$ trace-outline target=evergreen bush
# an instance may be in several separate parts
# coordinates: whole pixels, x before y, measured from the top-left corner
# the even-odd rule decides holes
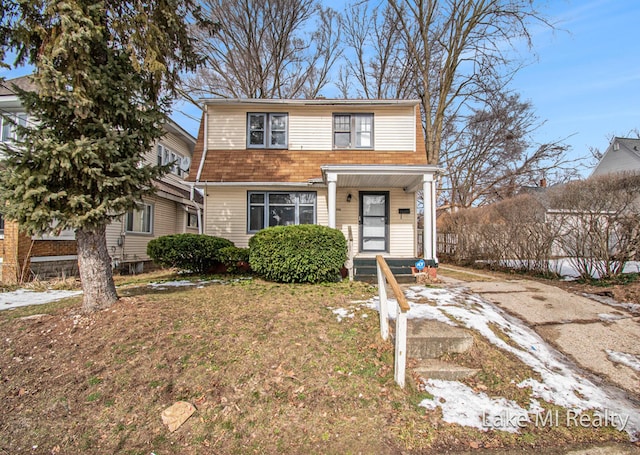
[[[324,226],[314,225],[299,225],[295,226],[279,226],[268,228],[258,232],[249,242],[250,252],[249,262],[252,270],[266,279],[279,282],[302,282],[314,283],[332,281],[338,281],[340,277],[340,271],[345,262],[347,253],[346,239],[341,231]]]
[[[147,246],[147,253],[152,260],[162,266],[179,268],[179,270],[202,274],[208,272],[217,265],[223,262],[220,253],[221,248],[234,246],[232,242],[226,239],[202,234],[190,234],[186,233],[163,236],[149,242]]]
[[[222,263],[225,265],[227,272],[235,273],[246,269],[245,265],[249,263],[249,248],[241,248],[234,246],[228,246],[220,249],[219,254]]]

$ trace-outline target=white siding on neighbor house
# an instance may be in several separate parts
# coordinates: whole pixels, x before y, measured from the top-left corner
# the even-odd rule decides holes
[[[205,201],[205,234],[226,238],[239,247],[247,247],[252,234],[247,233],[247,191],[317,191],[317,203],[316,220],[318,225],[328,225],[327,189],[323,187],[318,188],[308,187],[245,187],[221,186],[219,187],[207,187]],[[394,257],[415,257],[416,225],[416,210],[415,193],[406,193],[400,189],[391,189],[389,197],[390,203],[390,250],[388,255]],[[338,188],[337,193],[336,226],[348,238],[348,227],[351,226],[356,254],[359,249],[359,230],[358,226],[359,208],[359,191],[364,189]],[[411,208],[411,214],[401,216],[398,212],[398,208]],[[349,192],[352,196],[351,202],[346,202]]]
[[[246,150],[246,124],[248,112],[288,112],[288,150],[296,150],[327,151],[332,149],[333,113],[374,113],[374,149],[381,151],[414,151],[416,144],[414,106],[395,106],[391,107],[361,106],[354,107],[336,106],[269,106],[265,105],[244,107],[208,106],[208,149],[215,150]]]
[[[616,151],[611,147],[594,170],[592,176],[601,175],[614,172],[633,171],[640,171],[640,157],[632,152],[622,147]]]

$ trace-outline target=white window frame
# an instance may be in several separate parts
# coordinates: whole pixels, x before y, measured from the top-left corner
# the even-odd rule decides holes
[[[125,216],[125,230],[127,233],[136,234],[151,235],[153,234],[154,220],[154,205],[147,203],[139,203],[135,209],[130,209]],[[148,227],[144,225],[148,223]]]
[[[332,143],[334,149],[358,149],[369,150],[374,149],[374,113],[344,113],[338,112],[333,114],[332,119]],[[349,141],[347,145],[336,145],[336,139],[337,134],[346,134],[349,133]],[[348,129],[336,129],[336,119],[339,117],[348,118]],[[362,145],[363,134],[368,134],[369,138],[368,145]],[[361,122],[365,119],[369,120],[366,125]],[[363,126],[368,126],[368,131],[363,130]]]
[[[313,191],[247,191],[247,233],[255,233],[264,228],[270,227],[270,208],[280,206],[280,204],[274,203],[270,203],[270,195],[294,195],[294,225],[300,225],[300,207],[313,207],[313,220],[311,224],[317,224],[317,192]],[[251,207],[262,207],[263,211],[263,225],[257,229],[251,227]],[[313,195],[313,203],[307,203],[301,202],[300,194],[308,194]],[[251,203],[251,195],[263,195],[263,203]]]
[[[14,142],[17,138],[17,134],[15,124],[22,126],[26,126],[28,119],[28,114],[21,112],[17,112],[15,113],[11,113],[0,115],[0,142],[7,143]]]
[[[172,164],[170,169],[170,173],[175,175],[179,177],[183,177],[188,171],[181,168],[182,162],[184,157],[179,153],[169,148],[162,144],[157,144],[157,162],[159,166],[168,164]]]
[[[247,112],[246,139],[246,144],[247,148],[270,149],[288,149],[288,113],[284,112],[274,112],[270,113],[260,112]],[[262,117],[264,126],[262,130],[257,129],[252,130],[251,125],[251,119],[254,117]],[[263,133],[262,143],[253,143],[251,135],[252,131],[260,132],[261,130]],[[284,143],[272,144],[275,132],[284,133]],[[274,127],[274,120],[277,118],[284,118],[284,128],[282,129]]]

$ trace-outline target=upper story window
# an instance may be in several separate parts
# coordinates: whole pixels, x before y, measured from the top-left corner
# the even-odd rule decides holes
[[[247,113],[247,148],[261,148],[284,149],[288,147],[288,113]]]
[[[129,210],[126,215],[126,232],[139,233],[151,234],[153,231],[153,206],[150,204],[143,203],[138,205],[137,208]]]
[[[341,114],[333,114],[333,147],[340,149],[373,149],[373,114]]]
[[[8,114],[5,116],[0,116],[1,132],[1,136],[0,138],[2,142],[12,142],[18,138],[16,130],[16,124],[23,126],[27,125],[27,113],[17,113],[15,114]]]
[[[188,174],[190,163],[190,158],[182,155],[172,150],[161,144],[157,144],[157,161],[158,165],[172,164],[170,171],[173,174],[183,178]]]

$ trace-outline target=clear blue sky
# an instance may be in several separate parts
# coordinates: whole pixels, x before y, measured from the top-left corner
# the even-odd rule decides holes
[[[556,31],[541,27],[534,31],[534,54],[527,51],[521,52],[528,64],[518,73],[511,86],[523,99],[531,101],[538,117],[547,122],[538,130],[537,141],[542,142],[563,139],[572,147],[571,156],[575,158],[589,156],[589,146],[605,151],[611,135],[624,136],[636,128],[640,129],[640,33],[637,28],[640,23],[640,2],[636,0],[552,0],[541,3],[541,8],[556,26]],[[180,115],[180,109],[199,119],[199,112],[191,107],[179,106],[173,116],[188,132],[197,135],[198,121]],[[23,69],[9,73],[0,69],[0,76],[15,77],[29,72]]]
[[[610,136],[627,136],[632,129],[640,129],[640,43],[638,32],[640,20],[640,3],[636,0],[561,0],[551,2],[545,11],[558,29],[540,31],[534,38],[534,48],[537,58],[519,72],[511,86],[526,99],[531,101],[539,118],[547,122],[539,131],[539,142],[567,137],[566,143],[572,146],[572,157],[587,156],[589,147],[597,147],[603,153],[609,144]]]
[[[589,147],[595,147],[604,152],[612,135],[625,136],[633,129],[640,129],[640,33],[638,29],[640,22],[640,0],[552,0],[541,3],[540,8],[555,26],[555,31],[544,27],[534,30],[533,52],[522,50],[521,56],[526,60],[527,65],[519,71],[512,84],[512,89],[520,93],[522,98],[531,101],[537,116],[546,123],[538,130],[536,141],[543,142],[562,140],[572,147],[571,158],[589,157]],[[176,117],[193,134],[197,134],[197,123],[178,116],[176,111]]]

